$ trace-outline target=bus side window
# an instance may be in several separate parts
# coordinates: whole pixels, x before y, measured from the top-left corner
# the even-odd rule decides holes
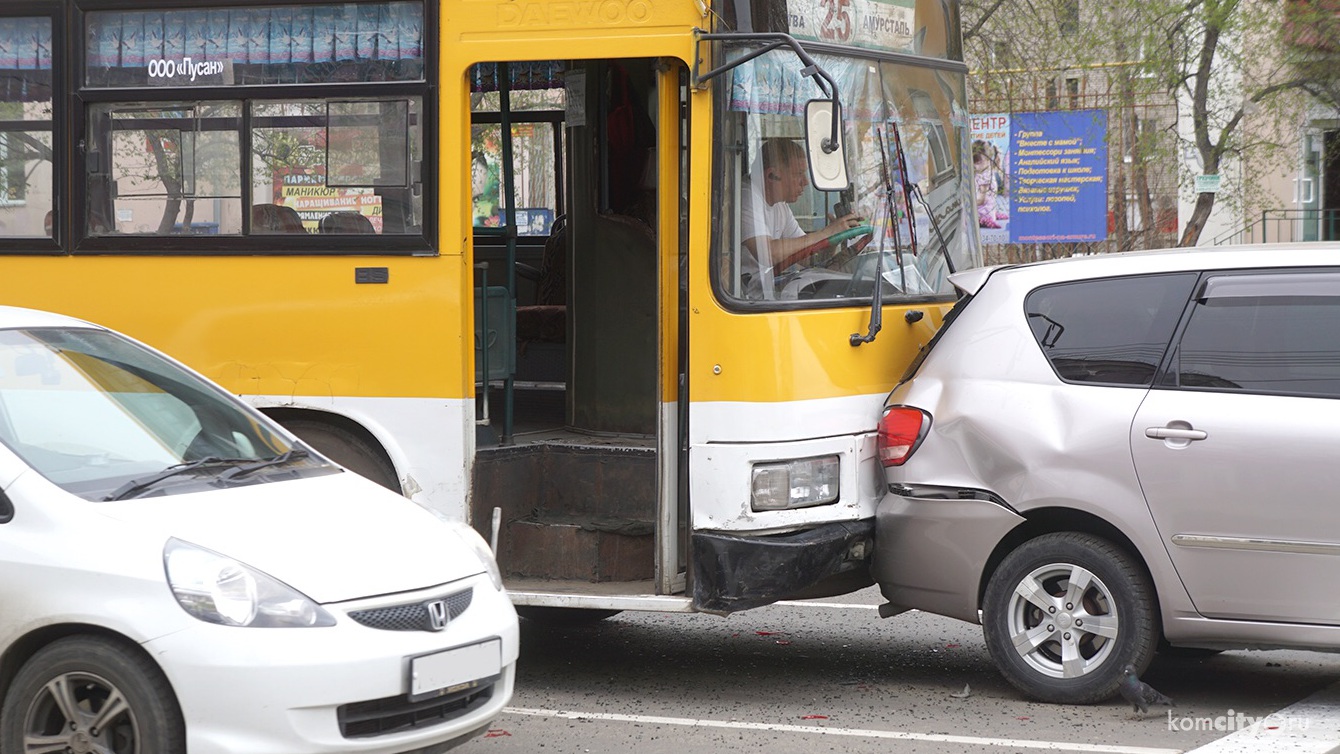
[[[88,196],[88,235],[96,236],[117,232],[156,235],[185,234],[236,234],[241,232],[241,201],[240,158],[242,103],[236,100],[143,104],[113,103],[91,105],[91,120]]]

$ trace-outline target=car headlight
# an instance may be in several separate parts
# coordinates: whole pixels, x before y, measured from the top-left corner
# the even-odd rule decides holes
[[[752,466],[751,507],[753,511],[777,511],[833,503],[839,499],[839,456],[827,456],[757,464]]]
[[[168,583],[179,604],[191,615],[203,621],[228,626],[253,627],[315,627],[335,625],[334,617],[309,598],[278,580],[228,557],[174,538],[169,540],[164,549],[164,561]]]
[[[503,587],[501,574],[491,549],[480,534],[472,528],[464,525],[458,525],[456,530],[461,539],[476,555],[485,567],[496,589],[501,591]]]

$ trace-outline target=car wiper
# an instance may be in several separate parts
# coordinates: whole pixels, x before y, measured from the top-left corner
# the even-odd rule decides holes
[[[306,449],[295,447],[273,458],[259,460],[251,463],[237,465],[228,469],[218,476],[218,481],[225,483],[262,469],[285,464],[295,460],[308,458],[310,454]]]
[[[152,475],[129,480],[101,500],[106,501],[114,501],[128,498],[154,486],[163,480],[199,469],[216,466],[234,466],[245,459],[231,459],[213,456],[209,456],[194,461],[170,466]]]

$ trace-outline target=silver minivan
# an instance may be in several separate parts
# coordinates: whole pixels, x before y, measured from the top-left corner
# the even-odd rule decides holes
[[[874,573],[891,615],[912,608],[982,623],[987,646],[1002,675],[1030,698],[1053,702],[1092,703],[1112,697],[1127,662],[1142,673],[1157,651],[1208,654],[1228,648],[1340,648],[1340,581],[1334,578],[1340,552],[1340,469],[1335,453],[1340,434],[1340,245],[1308,244],[1105,255],[965,272],[952,278],[963,296],[888,399],[880,425],[880,452],[890,490],[878,508]]]

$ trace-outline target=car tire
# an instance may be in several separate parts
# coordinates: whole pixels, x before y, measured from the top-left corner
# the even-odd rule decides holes
[[[329,423],[304,419],[282,420],[283,426],[319,452],[343,467],[399,494],[402,490],[394,468],[383,452],[352,432]]]
[[[989,579],[983,602],[983,625],[987,648],[1004,678],[1032,699],[1055,703],[1094,704],[1116,695],[1123,666],[1130,664],[1143,673],[1154,655],[1158,637],[1153,589],[1145,572],[1123,549],[1100,537],[1076,532],[1046,534],[1025,542],[1005,557]],[[1077,575],[1083,579],[1080,591],[1071,585]]]
[[[163,672],[136,647],[128,643],[91,636],[75,636],[59,639],[36,652],[15,675],[0,711],[0,750],[7,752],[29,751],[37,740],[42,742],[44,751],[63,741],[65,751],[103,751],[142,754],[178,754],[186,750],[184,722],[175,696]],[[123,707],[108,720],[96,720],[106,704],[119,704]]]
[[[541,625],[554,626],[579,626],[593,624],[620,613],[620,610],[604,609],[590,609],[537,606],[516,606],[518,616]]]

